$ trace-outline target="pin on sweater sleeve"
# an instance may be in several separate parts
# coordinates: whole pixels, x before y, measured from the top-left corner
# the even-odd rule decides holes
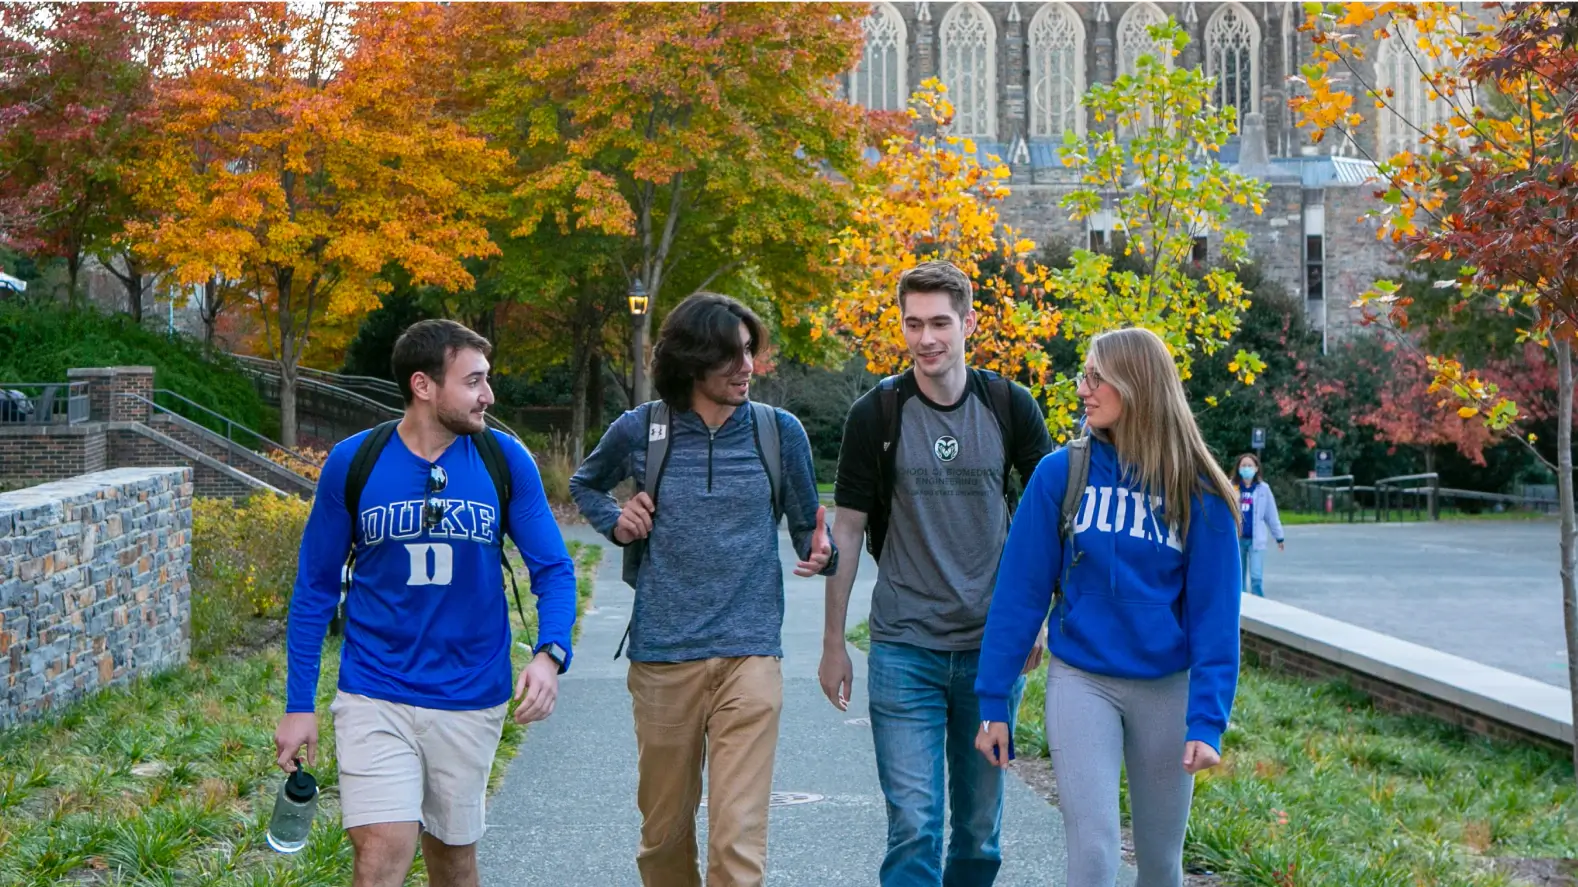
[[[1208,495],[1196,500],[1185,547],[1187,559],[1184,594],[1185,624],[1190,654],[1190,679],[1186,741],[1202,741],[1219,751],[1234,699],[1240,659],[1239,620],[1242,582],[1239,546],[1239,532],[1231,506],[1215,495]]]
[[[646,421],[642,407],[624,413],[612,423],[592,452],[583,461],[570,480],[571,495],[580,513],[596,531],[616,544],[622,544],[612,535],[622,509],[609,491],[631,474],[631,456],[636,445],[636,432]]]
[[[1059,534],[1059,511],[1067,480],[1067,450],[1060,450],[1042,459],[1032,474],[1009,531],[999,568],[981,648],[976,686],[982,720],[1008,722],[1010,690],[1020,674],[1049,611],[1053,591],[1063,564],[1063,544]]]

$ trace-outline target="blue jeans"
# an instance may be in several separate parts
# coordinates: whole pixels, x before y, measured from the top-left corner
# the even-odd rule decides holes
[[[868,663],[868,696],[878,773],[888,812],[888,849],[879,873],[882,887],[991,887],[1001,864],[1000,840],[1005,773],[989,763],[973,746],[981,721],[975,687],[978,651],[938,652],[902,644],[872,642]],[[952,826],[945,867],[943,857],[944,800],[946,795]],[[1025,681],[1021,678],[1015,685],[1010,701],[1011,732]]]
[[[1264,597],[1263,590],[1263,577],[1265,550],[1254,550],[1251,538],[1240,538],[1241,568],[1247,591],[1255,595]]]

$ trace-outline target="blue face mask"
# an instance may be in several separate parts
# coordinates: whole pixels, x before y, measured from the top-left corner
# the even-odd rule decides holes
[[[1257,475],[1257,469],[1252,466],[1241,466],[1238,470],[1239,476],[1246,482],[1251,480]]]

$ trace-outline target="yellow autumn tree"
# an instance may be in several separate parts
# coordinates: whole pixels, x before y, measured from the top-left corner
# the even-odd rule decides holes
[[[900,275],[919,261],[937,259],[954,262],[975,282],[980,324],[971,344],[974,364],[1044,385],[1048,366],[1040,344],[1056,334],[1061,314],[1046,303],[1044,286],[1048,271],[1033,260],[1037,245],[1001,220],[997,206],[1008,194],[1008,168],[993,156],[990,167],[979,162],[974,141],[947,133],[955,112],[940,81],[929,79],[911,100],[910,117],[938,130],[939,135],[895,135],[886,141],[875,181],[859,186],[852,224],[837,236],[838,261],[847,273],[834,299],[817,318],[819,334],[831,331],[849,340],[873,372],[892,373],[904,364],[907,355],[895,292]]]
[[[1087,138],[1065,133],[1062,162],[1079,173],[1079,182],[1061,202],[1076,222],[1106,209],[1124,234],[1122,264],[1112,255],[1078,248],[1066,268],[1047,268],[1034,259],[1038,244],[1001,220],[997,208],[1009,192],[1007,167],[993,155],[982,165],[972,141],[948,134],[954,111],[940,82],[928,80],[912,100],[911,118],[937,128],[938,136],[894,137],[884,145],[880,181],[859,191],[856,224],[839,235],[840,259],[849,277],[823,315],[823,328],[846,338],[876,372],[892,372],[902,365],[905,353],[895,294],[899,274],[920,259],[946,259],[960,266],[977,283],[979,331],[972,340],[972,362],[1028,382],[1050,408],[1049,428],[1062,440],[1075,428],[1078,404],[1073,380],[1081,365],[1051,367],[1046,346],[1058,335],[1075,342],[1079,362],[1091,336],[1126,325],[1150,327],[1165,339],[1186,378],[1196,353],[1214,354],[1229,343],[1249,302],[1232,269],[1247,258],[1247,235],[1229,224],[1235,207],[1259,213],[1265,185],[1223,168],[1214,155],[1237,130],[1235,111],[1210,106],[1211,82],[1199,69],[1174,70],[1162,55],[1176,56],[1188,39],[1174,21],[1151,28],[1157,51],[1140,58],[1135,72],[1092,88],[1083,100],[1098,126]],[[1191,269],[1194,238],[1209,232],[1218,233],[1223,262],[1201,274]],[[1230,366],[1245,385],[1265,366],[1255,354],[1239,350]]]
[[[501,170],[505,156],[441,112],[445,63],[436,41],[446,10],[423,4],[213,4],[153,4],[160,80],[156,85],[161,133],[147,172],[144,200],[159,212],[153,221],[128,229],[143,251],[169,264],[184,284],[200,284],[217,276],[244,284],[240,304],[250,311],[281,374],[282,443],[296,445],[295,391],[298,367],[318,323],[340,325],[378,306],[389,285],[379,273],[393,264],[402,267],[416,283],[455,290],[473,283],[461,260],[497,252],[484,224],[493,214],[486,187]]]

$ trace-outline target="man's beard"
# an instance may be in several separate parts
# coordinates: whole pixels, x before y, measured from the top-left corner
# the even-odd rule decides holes
[[[473,414],[468,411],[450,411],[441,407],[437,412],[437,417],[441,425],[457,436],[465,436],[482,431],[487,427],[483,414]]]
[[[749,398],[749,390],[743,395],[737,395],[732,384],[725,382],[706,392],[709,398],[720,405],[737,406],[744,404]]]

